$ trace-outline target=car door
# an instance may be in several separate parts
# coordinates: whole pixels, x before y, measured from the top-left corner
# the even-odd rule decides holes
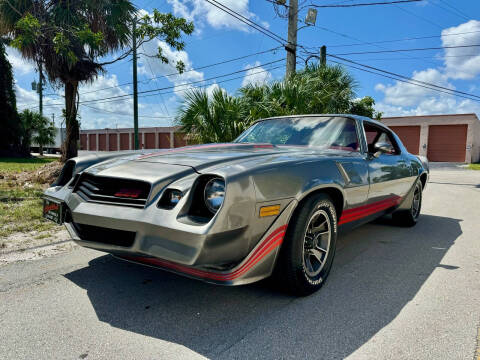
[[[399,203],[409,190],[410,165],[408,160],[402,152],[390,130],[368,121],[364,121],[363,124],[367,143],[368,153],[366,159],[368,166],[370,187],[369,189],[368,202],[372,203],[379,202],[379,208],[390,204],[395,205]],[[391,153],[379,152],[375,150],[375,143],[386,143],[391,145],[392,149]]]

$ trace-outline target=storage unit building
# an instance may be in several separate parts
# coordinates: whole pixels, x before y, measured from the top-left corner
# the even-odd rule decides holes
[[[387,117],[382,119],[382,122],[391,128],[400,138],[410,153],[426,156],[431,162],[465,162],[467,163],[480,161],[480,122],[476,114],[434,115],[411,116],[401,117]]]

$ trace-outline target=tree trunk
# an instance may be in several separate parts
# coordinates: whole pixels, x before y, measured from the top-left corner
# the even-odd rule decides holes
[[[39,145],[39,155],[42,156],[43,156],[43,146],[41,145]]]
[[[62,159],[65,161],[78,155],[78,147],[77,145],[79,137],[79,128],[77,118],[77,114],[76,101],[78,86],[78,82],[65,82],[65,106],[66,128],[66,137],[64,147],[64,151]]]

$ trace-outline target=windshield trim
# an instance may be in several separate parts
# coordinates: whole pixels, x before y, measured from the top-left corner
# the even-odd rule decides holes
[[[348,115],[344,114],[309,114],[305,115],[291,115],[271,117],[267,118],[259,119],[255,121],[244,131],[236,138],[233,141],[233,143],[243,143],[238,141],[245,133],[251,129],[257,124],[261,122],[268,121],[288,119],[315,118],[341,118],[345,119],[352,120],[354,124],[357,137],[358,145],[358,150],[354,150],[334,149],[336,150],[348,152],[356,152],[364,154],[365,152],[364,135],[360,131],[363,127],[361,123],[357,116]],[[312,145],[308,144],[304,145],[296,144],[271,144],[275,146],[306,147],[316,149],[329,149],[329,147],[325,146]],[[255,143],[249,142],[245,142],[248,143],[253,144]]]

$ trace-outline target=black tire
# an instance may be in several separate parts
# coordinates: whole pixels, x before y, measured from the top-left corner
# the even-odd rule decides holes
[[[423,189],[421,181],[417,180],[415,184],[413,197],[412,198],[412,202],[409,209],[407,210],[398,211],[392,214],[392,218],[397,225],[405,227],[410,227],[415,226],[417,222],[421,211],[422,199],[422,195]]]
[[[330,271],[335,253],[337,234],[337,222],[336,211],[332,201],[328,195],[319,193],[307,198],[290,221],[284,241],[276,267],[276,278],[283,288],[294,295],[301,296],[310,295],[322,287]]]

